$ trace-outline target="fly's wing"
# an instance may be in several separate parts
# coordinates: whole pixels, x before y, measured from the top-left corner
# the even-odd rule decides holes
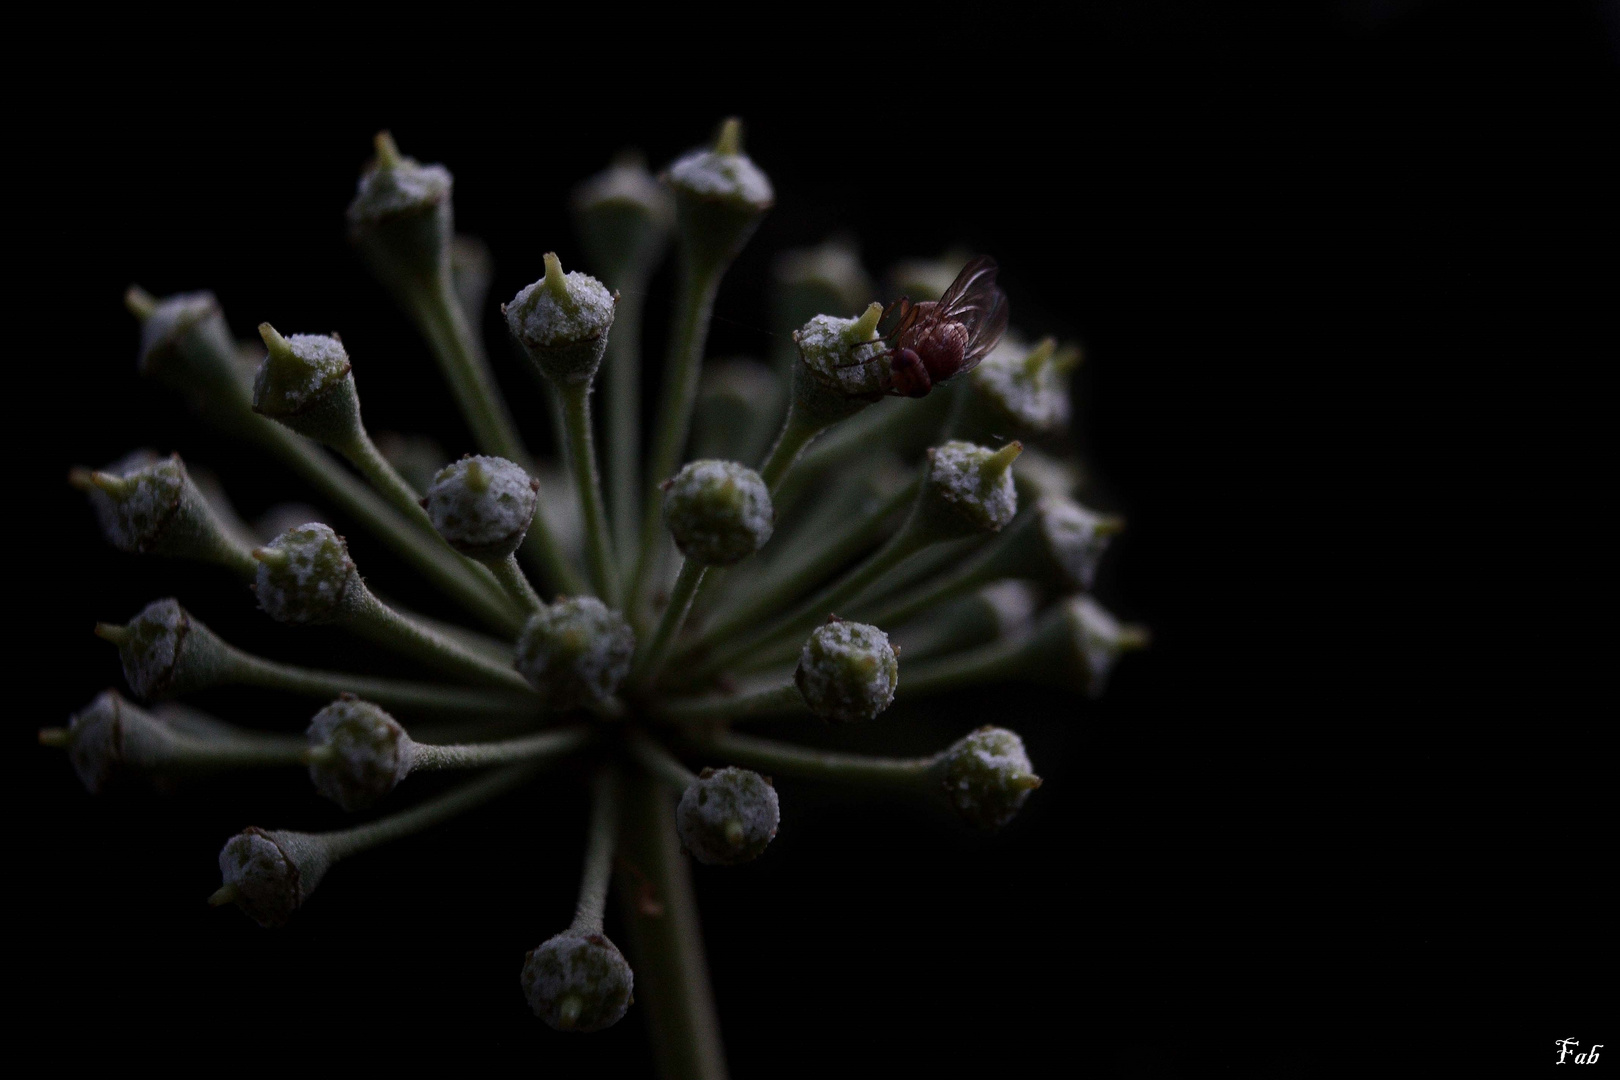
[[[888,305],[879,321],[878,332],[880,340],[889,341],[897,339],[900,333],[911,326],[921,313],[920,308],[911,302],[909,297],[903,296]]]
[[[938,312],[942,320],[959,322],[968,329],[969,337],[964,353],[963,371],[970,371],[999,341],[1007,327],[1009,310],[1006,296],[995,284],[998,263],[988,256],[978,256],[967,264],[940,300]]]

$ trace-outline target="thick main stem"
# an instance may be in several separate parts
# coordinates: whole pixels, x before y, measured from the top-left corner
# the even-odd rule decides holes
[[[618,885],[634,957],[638,997],[647,1018],[659,1073],[663,1080],[725,1080],[727,1073],[688,866],[674,825],[673,800],[665,786],[653,777],[639,772],[626,779],[624,809],[624,862]]]
[[[724,268],[683,251],[680,292],[677,301],[675,331],[672,336],[660,408],[645,481],[639,553],[626,607],[631,612],[640,612],[656,563],[662,531],[660,508],[662,482],[674,474],[687,438],[702,366],[702,357],[715,297]]]
[[[610,607],[618,607],[620,602],[620,583],[604,504],[593,439],[590,404],[591,386],[588,382],[558,384],[557,390],[564,422],[566,452],[580,503],[585,533],[588,570],[598,596]]]

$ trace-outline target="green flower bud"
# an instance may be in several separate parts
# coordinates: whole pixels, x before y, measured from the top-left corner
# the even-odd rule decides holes
[[[594,376],[604,355],[618,297],[595,278],[577,271],[564,274],[559,259],[553,252],[544,256],[546,271],[544,278],[524,288],[503,309],[509,329],[544,377],[559,384],[588,383]]]
[[[365,808],[384,798],[411,771],[415,757],[415,745],[399,723],[382,708],[346,693],[314,715],[306,734],[310,748],[309,774],[319,793],[349,812]]]
[[[834,395],[868,402],[877,400],[884,394],[888,376],[887,364],[881,360],[884,348],[877,336],[877,326],[883,311],[882,305],[873,302],[861,316],[851,319],[822,315],[815,316],[792,336],[799,350],[802,368],[809,372],[821,386]]]
[[[785,251],[773,263],[773,281],[775,289],[776,324],[786,330],[801,326],[817,315],[832,311],[857,309],[877,295],[875,286],[861,264],[857,250],[847,241],[833,239],[815,247]]]
[[[467,456],[439,471],[421,502],[438,532],[452,546],[466,555],[485,561],[499,561],[516,552],[532,522],[538,503],[539,483],[519,465],[499,457]]]
[[[555,1030],[589,1032],[607,1028],[622,1018],[631,1003],[634,979],[631,968],[615,945],[602,933],[579,934],[569,930],[550,939],[527,955],[521,978],[525,994],[535,1014]]]
[[[283,338],[268,322],[258,328],[268,351],[256,374],[253,389],[253,411],[326,445],[346,446],[360,429],[360,410],[349,358],[337,335],[295,335]]]
[[[165,759],[176,740],[172,732],[162,721],[131,703],[115,691],[107,690],[98,695],[87,707],[71,717],[69,728],[41,731],[41,743],[65,747],[76,773],[88,791],[99,794],[120,769],[147,769],[159,764]]]
[[[389,133],[381,132],[375,138],[376,157],[359,180],[358,193],[346,211],[350,235],[378,277],[398,294],[448,281],[450,247],[453,235],[452,178],[448,170],[439,165],[423,166],[412,159],[401,156]]]
[[[1026,447],[1015,462],[1013,470],[1014,478],[1020,500],[1027,499],[1031,501],[1047,496],[1070,498],[1080,489],[1084,477],[1078,464],[1070,460],[1053,457],[1034,448]]]
[[[139,451],[101,471],[73,470],[68,481],[87,493],[107,540],[120,550],[210,561],[240,569],[246,566],[241,543],[189,476],[179,455],[159,459],[149,451]]]
[[[677,830],[683,846],[696,860],[711,865],[735,865],[756,859],[776,835],[779,823],[779,798],[769,780],[756,772],[732,767],[717,770],[706,768],[683,793],[676,811]]]
[[[1041,785],[1019,736],[1006,729],[984,726],[959,740],[941,755],[942,785],[951,804],[971,825],[988,830],[1004,827],[1024,804],[1030,792]]]
[[[665,487],[664,516],[678,547],[686,557],[706,566],[723,566],[733,564],[754,553],[770,539],[774,524],[774,514],[769,491],[756,472],[731,461],[701,460],[688,463]]]
[[[1048,435],[1065,430],[1070,423],[1071,409],[1068,374],[1078,359],[1078,350],[1058,351],[1055,339],[1047,338],[1031,348],[1014,338],[1004,337],[970,374],[974,401],[981,415],[967,427],[971,430],[1005,430],[1010,427],[1021,434]]]
[[[736,256],[752,235],[766,211],[774,204],[774,191],[768,178],[741,150],[741,122],[732,117],[723,124],[713,149],[695,151],[673,162],[661,178],[674,194],[681,242],[696,258],[713,263],[723,263]]]
[[[1123,527],[1122,518],[1098,513],[1067,499],[1048,497],[1037,503],[1037,526],[1047,554],[1061,575],[1062,582],[1070,588],[1089,589],[1093,582],[1098,564],[1110,541]]]
[[[248,406],[249,394],[243,366],[239,364],[236,343],[215,297],[209,292],[179,294],[158,300],[133,285],[126,295],[126,305],[142,321],[138,368],[141,374],[153,378],[183,395],[193,409],[216,421],[229,420]]]
[[[1051,609],[1041,620],[1009,666],[1009,673],[1044,683],[1078,691],[1094,698],[1101,695],[1114,666],[1125,653],[1146,648],[1151,636],[1144,627],[1122,624],[1089,596],[1073,596]]]
[[[266,928],[283,927],[313,892],[332,862],[323,845],[307,834],[280,831],[271,832],[252,826],[227,841],[218,857],[224,885],[209,899],[214,904],[235,903],[244,913]]]
[[[1022,444],[1015,441],[995,451],[971,443],[954,440],[929,450],[923,499],[946,536],[998,531],[1014,518],[1018,498],[1009,468],[1022,450]]]
[[[662,252],[673,224],[674,208],[670,193],[648,172],[639,154],[621,155],[608,169],[584,181],[575,190],[572,202],[577,230],[591,264],[602,271],[605,278],[616,286],[623,286],[623,277],[641,267],[649,267]]]
[[[345,612],[346,602],[362,593],[359,577],[342,538],[326,525],[311,523],[287,530],[266,547],[253,550],[252,555],[259,563],[254,587],[260,608],[277,621],[302,624],[332,622]]]
[[[150,603],[125,626],[97,624],[96,634],[117,646],[127,682],[137,697],[148,701],[183,695],[214,684],[220,668],[227,662],[227,646],[204,625],[194,619],[174,598],[167,598]]]
[[[885,632],[872,625],[833,619],[811,633],[801,653],[794,680],[807,705],[818,716],[831,721],[846,722],[872,719],[892,704],[898,682],[898,660]]]
[[[623,616],[593,597],[565,598],[530,617],[516,645],[516,668],[556,711],[605,703],[614,695],[628,674],[636,637]]]

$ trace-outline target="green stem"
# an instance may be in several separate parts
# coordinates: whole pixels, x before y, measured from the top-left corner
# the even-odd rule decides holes
[[[754,626],[770,612],[780,609],[833,571],[876,543],[889,519],[904,506],[915,499],[920,481],[914,481],[882,499],[867,515],[851,521],[813,554],[755,584],[748,592],[746,602],[704,631],[689,651],[693,654],[711,648]]]
[[[504,765],[527,761],[538,764],[553,761],[581,747],[592,737],[592,729],[581,726],[494,742],[442,745],[415,743],[411,772],[482,768],[493,765]]]
[[[777,439],[759,472],[761,478],[774,495],[785,476],[807,444],[828,425],[807,422],[797,409],[791,408]]]
[[[318,698],[332,698],[347,692],[386,708],[405,712],[473,716],[501,715],[534,716],[542,712],[532,689],[526,694],[493,692],[303,668],[263,659],[231,647],[219,684],[255,686]]]
[[[699,778],[660,745],[646,736],[639,733],[631,736],[627,744],[633,756],[653,775],[678,792],[682,792]]]
[[[644,292],[647,284],[645,276],[627,277],[615,310],[614,327],[608,341],[606,382],[608,454],[606,463],[607,483],[615,550],[619,558],[626,561],[636,549],[639,521],[639,463],[641,420],[641,363],[640,348]],[[626,574],[634,568],[625,566]]]
[[[866,785],[894,789],[915,790],[927,782],[938,761],[937,756],[917,758],[888,758],[821,751],[752,736],[724,733],[692,740],[694,744],[727,760],[771,773],[809,779]]]
[[[1021,639],[992,643],[967,652],[938,657],[909,668],[895,692],[898,699],[911,700],[940,693],[1002,681],[1018,675],[1016,663],[1026,643]]]
[[[668,656],[669,650],[684,622],[697,592],[710,568],[687,558],[682,565],[654,634],[636,661],[631,678],[637,685],[646,685],[655,680]]]
[[[490,568],[508,596],[512,598],[526,613],[531,614],[544,610],[545,605],[518,563],[515,555],[509,555],[503,560],[490,564]]]
[[[641,611],[653,573],[663,532],[660,512],[661,484],[675,473],[687,437],[701,371],[702,358],[715,296],[726,265],[707,261],[684,250],[681,259],[681,281],[660,408],[645,483],[639,552],[626,606],[631,613]]]
[[[701,721],[730,720],[753,716],[779,714],[808,713],[809,709],[796,685],[789,683],[749,693],[726,696],[718,695],[666,701],[657,709],[657,716],[679,721]]]
[[[601,934],[603,927],[603,919],[621,813],[621,783],[617,770],[610,767],[599,771],[592,784],[592,810],[580,890],[571,931],[580,935]]]
[[[501,633],[515,636],[521,629],[521,622],[498,591],[492,590],[440,542],[429,540],[360,480],[342,469],[324,450],[311,441],[255,414],[243,418],[242,430],[283,461],[344,512],[353,517],[442,590]]]
[[[525,679],[510,667],[504,667],[449,638],[404,616],[383,604],[367,591],[363,591],[356,606],[344,617],[343,624],[353,631],[390,649],[415,658],[447,673],[478,683],[510,690],[526,691],[531,689]]]
[[[722,671],[807,633],[830,615],[836,614],[837,607],[856,597],[878,577],[934,541],[927,529],[915,526],[919,517],[914,513],[904,527],[866,561],[829,587],[816,594],[765,630],[720,650],[693,672],[689,681],[693,682],[712,677]]]
[[[591,383],[581,382],[557,385],[557,391],[562,407],[567,455],[580,503],[586,538],[586,554],[589,573],[598,595],[609,607],[618,608],[620,584],[614,557],[608,521],[603,502],[594,446],[590,405]]]
[[[455,817],[520,785],[538,772],[544,763],[529,761],[489,774],[410,809],[351,829],[315,835],[311,838],[323,843],[328,856],[333,862],[388,842],[414,834]]]
[[[630,933],[639,1000],[647,1018],[660,1076],[665,1080],[725,1080],[727,1072],[687,861],[674,826],[674,803],[658,779],[638,772],[626,782],[624,856],[619,891]]]
[[[497,389],[482,348],[468,326],[446,278],[435,287],[412,293],[410,307],[455,396],[461,411],[482,451],[511,460],[533,475],[536,471],[533,459],[517,435],[516,425]],[[526,536],[524,549],[553,588],[572,594],[586,593],[584,580],[562,552],[541,515],[537,514]]]

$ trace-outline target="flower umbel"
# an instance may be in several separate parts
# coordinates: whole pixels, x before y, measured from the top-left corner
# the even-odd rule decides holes
[[[615,1025],[641,998],[668,1076],[724,1075],[685,858],[716,874],[768,857],[797,782],[885,788],[948,806],[977,830],[1008,826],[1041,782],[1017,733],[984,726],[928,757],[888,758],[825,752],[734,731],[758,717],[782,715],[806,724],[903,724],[913,702],[966,688],[1042,684],[1094,698],[1122,656],[1148,642],[1146,630],[1119,622],[1088,593],[1120,519],[1080,503],[1069,458],[1023,454],[1023,439],[1053,451],[1071,415],[1068,378],[1079,351],[1011,334],[992,259],[966,257],[904,268],[916,295],[880,301],[851,241],[840,239],[776,262],[772,311],[790,321],[769,364],[738,362],[703,381],[711,308],[725,272],[776,202],[770,178],[744,151],[740,122],[727,119],[710,145],[678,158],[656,179],[631,155],[575,191],[589,274],[547,252],[503,311],[509,333],[556,405],[556,466],[528,448],[474,331],[491,275],[486,247],[455,232],[450,171],[406,157],[384,132],[347,215],[350,240],[424,337],[471,439],[442,456],[422,437],[369,435],[358,386],[390,375],[351,335],[290,333],[259,322],[263,358],[246,362],[212,293],[125,298],[142,325],[138,370],[182,394],[198,416],[289,466],[315,488],[321,505],[254,538],[200,469],[142,450],[101,469],[71,471],[109,542],[121,550],[212,563],[238,578],[241,598],[290,632],[352,634],[408,659],[421,671],[409,679],[291,665],[240,650],[167,597],[95,630],[117,648],[134,702],[109,689],[40,741],[64,749],[83,786],[97,794],[126,780],[245,768],[303,769],[313,790],[359,822],[327,833],[248,827],[225,841],[213,905],[233,905],[265,928],[291,925],[340,861],[452,819],[549,772],[584,782],[592,808],[574,920],[525,954],[520,987],[535,1015],[558,1032],[592,1032]],[[476,625],[450,625],[400,609],[375,591],[330,521],[378,539]],[[672,236],[679,275],[657,418],[640,456],[641,297]],[[166,701],[237,686],[303,696],[304,737],[256,731]],[[628,897],[622,951],[605,932],[606,897],[615,883]],[[607,396],[604,491],[591,403],[599,378]],[[418,771],[466,771],[465,781],[420,799]]]

